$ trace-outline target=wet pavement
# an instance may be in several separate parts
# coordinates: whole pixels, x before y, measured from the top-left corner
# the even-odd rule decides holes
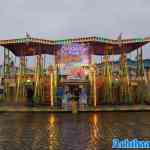
[[[59,107],[42,106],[37,106],[31,107],[19,105],[13,104],[15,105],[6,106],[8,105],[0,105],[0,112],[49,112],[54,113],[61,112],[59,113],[68,112],[72,112],[72,107],[61,108]],[[150,105],[129,105],[131,106],[123,105],[100,105],[96,107],[89,106],[83,107],[78,107],[78,111],[81,112],[96,112],[113,111],[113,112],[116,111],[128,111],[126,112],[131,111],[135,111],[133,112],[140,111],[150,111]]]
[[[45,113],[18,113],[11,112],[7,113],[0,113],[0,150],[111,150],[112,138],[126,138],[131,139],[135,138],[142,139],[150,139],[150,112],[109,112],[87,113],[82,113],[74,115],[70,113],[57,114]]]

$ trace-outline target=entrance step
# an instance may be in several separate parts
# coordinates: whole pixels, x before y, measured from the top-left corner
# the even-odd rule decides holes
[[[50,106],[51,102],[49,101],[44,101],[40,104],[46,106]]]

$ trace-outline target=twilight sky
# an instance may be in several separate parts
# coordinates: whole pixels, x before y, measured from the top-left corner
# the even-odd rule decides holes
[[[150,0],[0,0],[0,39],[21,38],[25,36],[25,32],[29,32],[33,37],[39,37],[53,39],[61,39],[70,37],[89,36],[93,35],[98,36],[102,36],[108,38],[116,38],[122,32],[124,38],[134,38],[150,36]],[[145,46],[144,54],[145,58],[150,58],[150,44],[147,46]],[[2,54],[2,48],[0,48],[0,54]],[[0,64],[2,61],[2,57],[0,57]]]

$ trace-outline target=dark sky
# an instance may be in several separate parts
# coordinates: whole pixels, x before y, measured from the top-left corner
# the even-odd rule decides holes
[[[16,38],[20,38],[25,36],[25,32],[29,32],[33,37],[40,37],[52,39],[60,39],[72,37],[87,36],[91,35],[102,36],[108,38],[116,38],[122,32],[124,38],[134,38],[145,37],[150,36],[150,0],[0,0],[0,39]],[[146,46],[144,53],[147,58],[149,54],[150,47]]]

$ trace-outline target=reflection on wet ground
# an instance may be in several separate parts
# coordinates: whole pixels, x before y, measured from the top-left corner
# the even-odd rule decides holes
[[[67,113],[61,114],[39,113],[0,113],[0,150],[102,150],[100,149],[107,150],[111,149],[112,139],[113,137],[122,138],[126,138],[130,139],[134,138],[145,139],[150,139],[150,112],[102,112],[100,113],[82,113],[75,115]]]

